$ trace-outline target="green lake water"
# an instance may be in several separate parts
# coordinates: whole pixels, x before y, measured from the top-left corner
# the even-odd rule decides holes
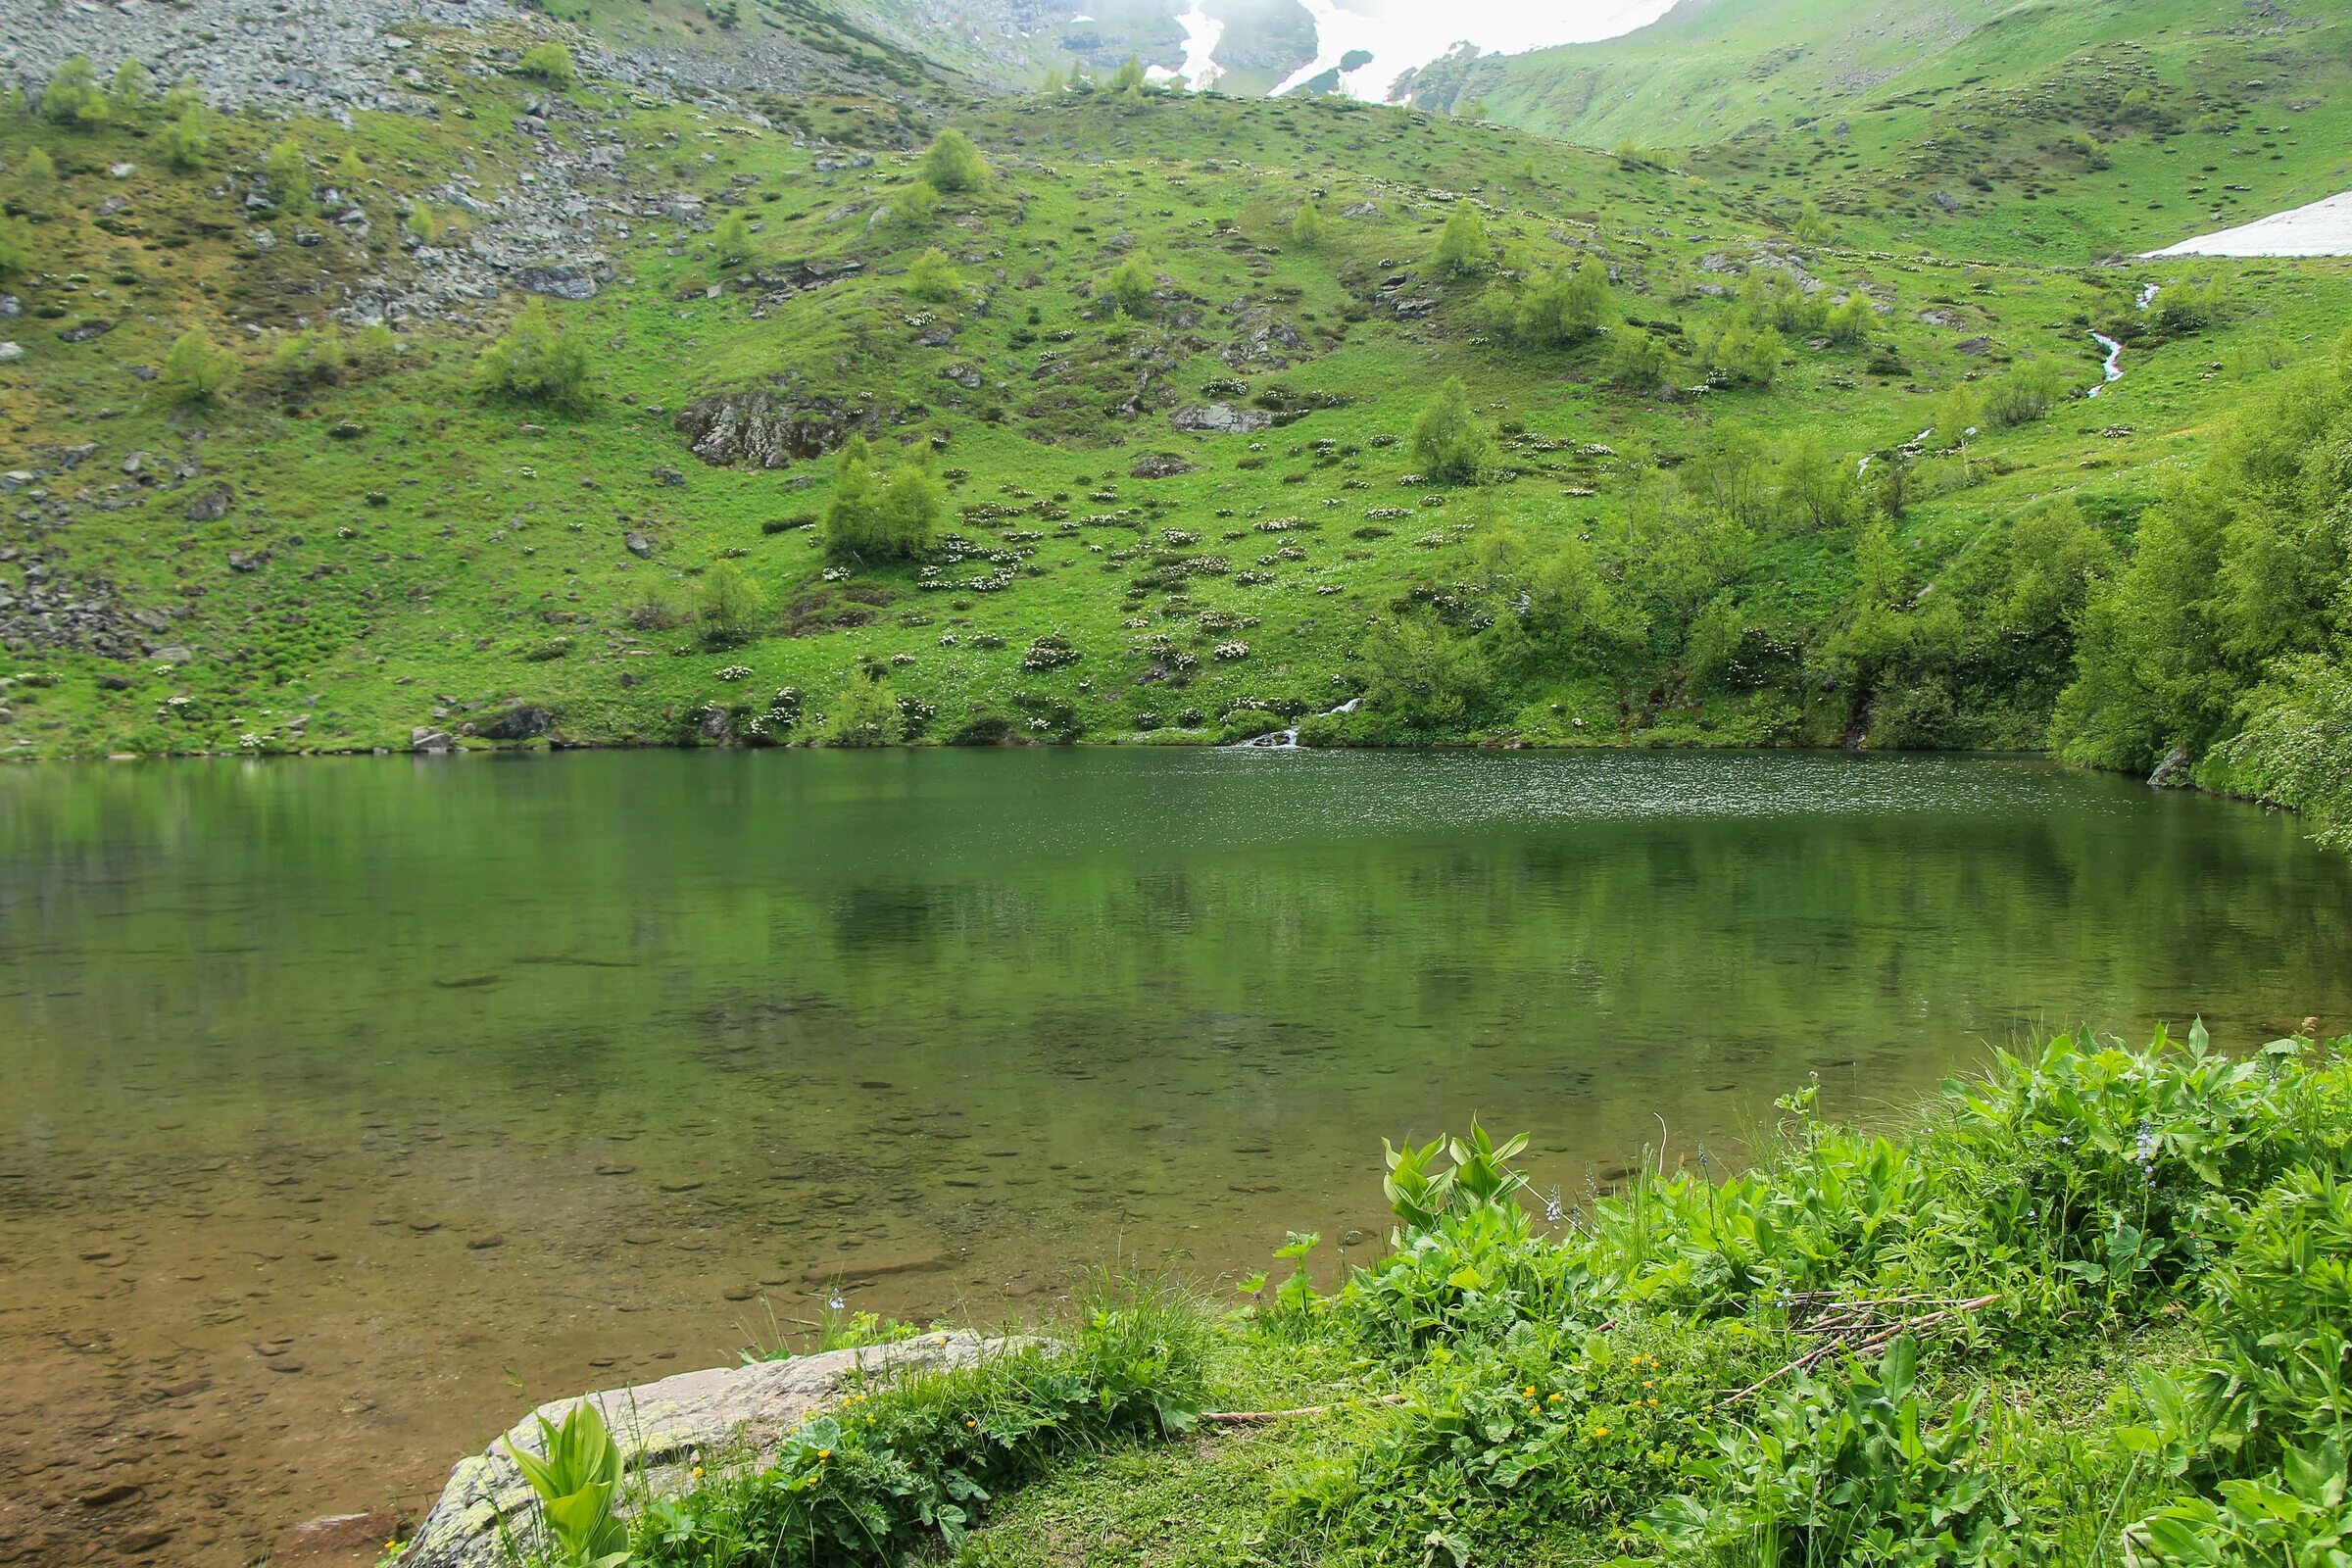
[[[2221,1045],[2246,1049],[2311,1016],[2352,1018],[2352,861],[2312,848],[2292,818],[2019,760],[1745,755],[1354,754],[1057,749],[994,753],[679,753],[0,769],[0,1561],[105,1561],[159,1530],[172,1561],[242,1563],[285,1522],[424,1496],[449,1463],[537,1398],[712,1363],[828,1298],[921,1316],[1050,1312],[1082,1266],[1123,1255],[1215,1279],[1258,1267],[1289,1227],[1366,1245],[1380,1232],[1379,1141],[1463,1126],[1531,1131],[1537,1183],[1570,1206],[1639,1157],[1727,1160],[1773,1096],[1819,1074],[1835,1114],[1889,1117],[1994,1046],[2080,1021],[2133,1035],[2202,1013]],[[74,1501],[126,1477],[140,1493],[101,1508]]]

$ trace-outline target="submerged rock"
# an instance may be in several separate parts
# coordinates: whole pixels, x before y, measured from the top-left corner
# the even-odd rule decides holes
[[[765,1464],[791,1432],[849,1393],[861,1375],[903,1366],[956,1367],[1023,1348],[1025,1341],[983,1339],[966,1331],[897,1344],[679,1374],[651,1384],[582,1396],[595,1402],[621,1448],[626,1469],[624,1511],[649,1497],[673,1495],[687,1489],[696,1463]],[[558,1423],[577,1401],[568,1397],[543,1405],[482,1453],[461,1461],[401,1560],[404,1568],[503,1568],[507,1535],[523,1540],[530,1527],[534,1498],[507,1447],[540,1453],[539,1417]]]

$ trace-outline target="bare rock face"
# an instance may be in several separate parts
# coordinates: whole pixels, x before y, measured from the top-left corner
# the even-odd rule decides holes
[[[1256,433],[1271,428],[1275,422],[1272,415],[1256,410],[1238,408],[1222,402],[1200,407],[1181,409],[1171,416],[1171,421],[1178,430],[1218,433]]]
[[[680,412],[674,422],[699,458],[714,466],[747,466],[776,469],[837,450],[854,433],[878,421],[874,410],[823,398],[795,401],[762,389],[719,394],[700,399]]]
[[[648,1385],[582,1396],[597,1405],[621,1450],[629,1478],[621,1490],[631,1497],[672,1495],[687,1490],[694,1465],[713,1461],[763,1465],[788,1434],[849,1393],[860,1376],[905,1366],[956,1367],[1022,1348],[1022,1343],[956,1332],[904,1343],[679,1374]],[[559,1424],[577,1400],[565,1397],[543,1405],[480,1454],[460,1461],[402,1560],[403,1568],[505,1568],[504,1536],[525,1541],[532,1528],[533,1494],[508,1451],[509,1445],[536,1455],[542,1452],[538,1417]]]

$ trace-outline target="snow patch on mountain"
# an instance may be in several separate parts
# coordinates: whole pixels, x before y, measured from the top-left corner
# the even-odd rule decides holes
[[[1327,73],[1336,73],[1342,93],[1364,101],[1389,102],[1396,79],[1407,71],[1440,59],[1457,44],[1468,43],[1482,53],[1510,53],[1617,36],[1659,19],[1675,0],[1300,0],[1315,23],[1318,45],[1315,57],[1272,89],[1275,96],[1296,90]],[[1342,69],[1351,55],[1368,55],[1370,60],[1351,69]]]

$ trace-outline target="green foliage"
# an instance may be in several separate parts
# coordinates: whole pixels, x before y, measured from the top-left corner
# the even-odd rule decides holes
[[[1128,255],[1112,271],[1106,281],[1106,291],[1119,311],[1131,317],[1141,317],[1152,311],[1156,281],[1152,264],[1148,257],[1137,253]]]
[[[1461,723],[1481,703],[1492,682],[1490,672],[1475,644],[1418,616],[1401,616],[1380,622],[1367,633],[1358,651],[1369,681],[1363,698],[1368,709],[1389,715],[1409,730],[1442,731]]]
[[[1319,249],[1327,240],[1327,223],[1317,203],[1310,199],[1301,203],[1290,224],[1289,235],[1292,244],[1302,251]]]
[[[951,303],[963,298],[964,288],[960,274],[950,257],[938,248],[930,248],[920,253],[909,266],[906,277],[906,290],[911,297],[931,303]]]
[[[942,131],[922,157],[919,166],[920,177],[937,190],[943,192],[966,192],[981,188],[989,180],[989,170],[978,148],[967,134],[951,126]]]
[[[238,364],[234,356],[217,346],[204,326],[190,328],[173,341],[163,362],[156,383],[160,393],[173,402],[189,404],[209,403],[229,385],[237,373]]]
[[[19,183],[28,191],[40,191],[56,184],[57,172],[54,161],[45,149],[36,146],[28,150],[18,165],[16,171]]]
[[[1648,331],[1628,327],[1611,335],[1604,373],[1610,382],[1628,390],[1648,394],[1671,388],[1673,380],[1671,355],[1663,343]]]
[[[1981,1393],[1957,1397],[1937,1409],[1918,1390],[1916,1344],[1897,1337],[1873,1370],[1854,1363],[1831,1379],[1802,1378],[1770,1398],[1755,1420],[1720,1429],[1717,1454],[1689,1466],[1707,1493],[1680,1495],[1658,1508],[1653,1523],[1666,1541],[1695,1557],[1734,1557],[1769,1568],[1801,1568],[1826,1563],[1913,1568],[1985,1568],[2042,1560],[2021,1523],[2004,1470],[2009,1445],[1999,1415],[1985,1411]]]
[[[2352,584],[2352,537],[2328,520],[2352,469],[2352,381],[2334,365],[2294,372],[2213,442],[2201,467],[2140,517],[2129,565],[2087,604],[2075,653],[2076,677],[2058,705],[2052,735],[2072,759],[2143,771],[2177,746],[2193,758],[2214,749],[2244,723],[2252,737],[2231,752],[2257,784],[2278,787],[2324,811],[2338,809],[2340,769],[2325,750],[2328,725],[2341,699],[2347,586]]]
[[[630,1558],[628,1532],[613,1510],[622,1474],[622,1457],[595,1402],[584,1398],[567,1411],[560,1426],[538,1417],[541,1454],[508,1445],[508,1450],[536,1495],[543,1528],[557,1568],[618,1568]]]
[[[1122,63],[1108,84],[1108,90],[1115,94],[1135,94],[1141,91],[1146,81],[1146,73],[1139,56],[1131,53]]]
[[[213,150],[209,112],[200,107],[191,107],[158,132],[158,143],[167,162],[175,170],[185,172],[202,169],[211,158]]]
[[[647,1568],[874,1568],[959,1545],[990,1505],[1038,1476],[1055,1456],[1164,1439],[1192,1428],[1201,1404],[1213,1331],[1199,1305],[1166,1285],[1096,1282],[1080,1298],[1081,1318],[1064,1345],[1004,1350],[957,1370],[886,1373],[835,1412],[818,1416],[792,1434],[762,1470],[714,1477],[684,1497],[655,1501],[635,1522],[633,1562]]]
[[[1412,443],[1415,459],[1430,478],[1446,483],[1473,483],[1493,460],[1493,440],[1472,411],[1466,384],[1458,377],[1449,377],[1422,408],[1413,426]]]
[[[295,399],[317,388],[337,384],[344,379],[345,360],[339,337],[332,327],[322,327],[282,334],[263,367],[261,382],[280,397]]]
[[[24,217],[0,218],[0,281],[12,281],[29,271],[37,252],[36,240],[30,223]]]
[[[88,128],[107,121],[110,107],[105,93],[98,83],[95,69],[86,56],[75,55],[61,64],[51,75],[43,91],[41,106],[44,117],[55,124]]]
[[[1431,258],[1431,265],[1443,274],[1454,277],[1465,277],[1484,271],[1489,264],[1489,246],[1484,220],[1476,206],[1467,200],[1457,200],[1452,206]]]
[[[2043,417],[2067,393],[2066,377],[2054,365],[2035,361],[2020,365],[1984,389],[1983,396],[1984,418],[1996,427],[2015,427]]]
[[[855,675],[827,708],[821,744],[831,747],[860,749],[894,745],[902,738],[902,715],[885,682]]]
[[[906,227],[918,227],[927,222],[937,210],[941,200],[939,191],[929,180],[918,177],[895,192],[888,203],[888,215],[893,221]]]
[[[1596,259],[1587,258],[1573,273],[1556,273],[1538,279],[1517,292],[1499,291],[1489,303],[1490,318],[1497,328],[1532,346],[1557,349],[1590,339],[1601,331],[1609,298],[1607,270]]]
[[[754,632],[768,604],[766,592],[734,560],[720,559],[705,572],[700,589],[698,612],[708,642],[714,646],[733,646]]]
[[[534,45],[522,53],[514,68],[517,74],[559,86],[570,86],[576,80],[576,68],[572,57],[566,46],[560,41],[550,40]]]
[[[875,563],[909,559],[928,551],[948,513],[946,490],[930,469],[926,455],[910,457],[898,464],[885,482],[874,473],[871,450],[862,437],[853,437],[838,454],[834,488],[819,526],[828,553],[834,560]]]
[[[270,146],[264,167],[271,201],[277,212],[289,215],[303,215],[312,211],[312,190],[307,158],[299,142],[290,135]]]
[[[545,300],[534,296],[517,315],[507,332],[481,354],[474,368],[474,386],[484,395],[579,411],[591,406],[596,398],[591,354],[581,337],[560,330]]]
[[[722,269],[731,269],[749,261],[754,253],[755,240],[746,214],[739,209],[730,209],[720,220],[712,231],[711,246],[713,254]]]
[[[1823,323],[1823,329],[1834,342],[1846,347],[1864,343],[1879,323],[1878,314],[1869,296],[1856,288],[1837,307],[1830,311]]]
[[[113,109],[124,113],[134,112],[146,99],[152,85],[152,77],[145,66],[134,58],[124,58],[113,77],[110,96]]]
[[[1699,360],[1713,380],[1731,386],[1771,387],[1788,349],[1778,328],[1733,320],[1699,338]]]

